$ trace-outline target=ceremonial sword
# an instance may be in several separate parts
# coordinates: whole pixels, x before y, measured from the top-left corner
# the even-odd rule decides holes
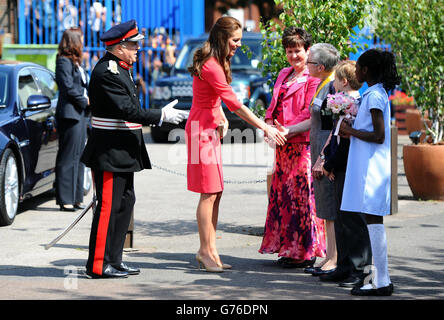
[[[93,208],[93,212],[95,211],[96,203],[96,199],[95,194],[90,202],[85,208],[76,218],[70,225],[66,227],[64,231],[53,240],[45,246],[45,250],[47,250],[53,246],[55,244],[69,232],[83,217],[88,211],[91,208]]]

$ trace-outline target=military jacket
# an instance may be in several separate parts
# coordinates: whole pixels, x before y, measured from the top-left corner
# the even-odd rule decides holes
[[[161,118],[161,110],[143,109],[140,104],[136,87],[129,70],[128,65],[108,51],[105,56],[97,63],[92,73],[89,85],[89,95],[93,126],[82,156],[81,160],[86,166],[96,170],[115,172],[135,172],[144,169],[150,169],[151,165],[143,138],[141,125],[158,125]]]

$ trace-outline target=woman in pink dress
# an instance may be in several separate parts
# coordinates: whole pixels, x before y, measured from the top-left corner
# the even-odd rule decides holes
[[[259,253],[278,253],[280,264],[284,267],[292,268],[312,266],[315,261],[316,257],[324,257],[326,247],[323,220],[317,218],[315,205],[311,171],[311,159],[309,133],[310,121],[310,111],[309,107],[320,80],[310,76],[306,64],[312,40],[311,35],[301,28],[289,27],[283,33],[282,41],[290,67],[282,69],[275,83],[272,101],[267,111],[265,121],[270,124],[275,123],[290,128],[286,145],[276,147],[275,166],[271,184],[265,229],[262,243]]]
[[[221,158],[221,147],[220,140],[228,130],[228,123],[221,106],[221,100],[225,103],[228,109],[252,125],[264,131],[265,135],[280,145],[285,144],[285,137],[279,130],[266,124],[255,116],[248,108],[238,101],[236,96],[229,84],[231,80],[230,59],[241,45],[242,27],[237,19],[230,17],[221,17],[215,24],[210,31],[208,40],[204,43],[203,47],[197,50],[194,56],[193,63],[189,70],[193,77],[193,102],[185,130],[188,155],[187,178],[188,190],[201,194],[196,213],[200,242],[200,247],[196,257],[199,264],[204,266],[206,271],[213,272],[220,272],[231,267],[222,263],[216,249],[215,236],[218,218],[219,205],[224,187]]]

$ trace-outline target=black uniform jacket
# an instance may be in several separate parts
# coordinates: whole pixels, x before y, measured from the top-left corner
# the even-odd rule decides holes
[[[144,125],[156,125],[161,121],[161,110],[151,110],[142,108],[139,101],[135,84],[130,75],[129,71],[120,65],[121,60],[108,52],[97,64],[92,73],[89,88],[89,96],[92,116],[103,118],[123,120]],[[115,172],[136,172],[145,168],[150,169],[151,165],[142,135],[142,129],[132,130],[113,130],[99,129],[93,127],[83,154],[81,160],[86,166],[96,170]],[[116,69],[110,68],[110,60],[114,60],[117,65]]]

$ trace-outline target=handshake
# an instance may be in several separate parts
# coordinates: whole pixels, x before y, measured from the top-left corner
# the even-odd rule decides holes
[[[178,100],[176,99],[165,106],[161,109],[162,113],[162,122],[166,122],[174,124],[178,124],[184,120],[188,118],[189,113],[190,112],[176,109],[174,109],[174,107],[178,102]]]
[[[283,126],[276,120],[274,120],[275,125],[271,125],[271,123],[269,126],[278,132],[280,136],[280,140],[273,139],[270,135],[270,137],[266,135],[264,138],[264,141],[269,144],[270,147],[274,148],[277,142],[278,142],[279,145],[283,145],[289,137],[289,129]]]

